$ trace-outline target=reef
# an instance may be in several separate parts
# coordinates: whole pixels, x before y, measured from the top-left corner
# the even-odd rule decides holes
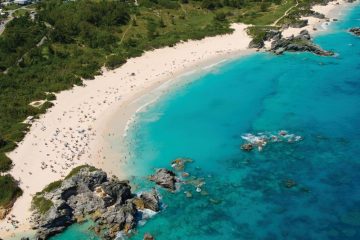
[[[241,145],[241,150],[249,152],[255,147],[257,147],[259,151],[262,151],[265,146],[272,143],[281,143],[279,142],[288,143],[292,143],[297,142],[302,140],[302,137],[288,132],[288,131],[284,130],[280,130],[280,131],[272,133],[273,132],[263,132],[255,134],[248,133],[243,135],[242,134],[242,139],[246,141],[245,143]]]

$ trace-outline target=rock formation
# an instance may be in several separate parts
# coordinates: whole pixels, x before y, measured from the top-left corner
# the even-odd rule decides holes
[[[290,52],[311,52],[318,55],[325,56],[330,56],[334,55],[334,53],[330,51],[326,51],[322,49],[318,46],[313,43],[307,30],[304,30],[300,32],[300,33],[297,37],[292,36],[288,38],[283,38],[277,41],[272,42],[271,49],[270,51],[274,52],[276,54],[281,54],[287,51]]]
[[[349,29],[349,32],[357,36],[360,36],[360,27],[357,27]]]
[[[37,230],[37,239],[46,239],[64,230],[68,226],[87,217],[91,217],[97,225],[93,228],[103,239],[114,239],[119,231],[127,232],[135,227],[137,223],[138,210],[149,209],[155,211],[159,211],[159,197],[156,191],[142,193],[140,197],[143,203],[143,208],[139,209],[133,201],[139,197],[132,194],[130,185],[128,181],[121,181],[114,177],[109,179],[106,173],[100,170],[95,170],[88,167],[84,167],[76,174],[64,180],[58,188],[48,192],[44,191],[37,194],[37,197],[42,197],[51,203],[50,209],[43,213],[36,209],[33,219],[33,228]]]
[[[168,189],[172,191],[175,191],[176,189],[175,182],[176,184],[177,180],[175,173],[170,170],[168,170],[164,168],[161,168],[157,170],[155,174],[150,176],[149,179],[149,180],[154,182],[158,185],[164,188]]]

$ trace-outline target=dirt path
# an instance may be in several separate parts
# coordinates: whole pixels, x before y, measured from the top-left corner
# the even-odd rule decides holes
[[[288,14],[291,10],[299,5],[299,3],[300,2],[296,1],[296,4],[288,9],[284,14],[284,15],[277,19],[271,26],[277,26],[278,22],[288,15]]]

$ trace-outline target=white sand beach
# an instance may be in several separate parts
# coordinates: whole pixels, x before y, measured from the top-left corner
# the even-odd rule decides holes
[[[104,70],[103,74],[92,80],[84,80],[85,87],[77,86],[70,90],[59,93],[53,107],[32,124],[30,131],[16,149],[8,155],[15,162],[11,174],[20,182],[20,186],[24,191],[23,196],[17,200],[8,216],[19,222],[15,228],[7,218],[0,221],[0,236],[5,239],[22,232],[30,230],[29,220],[31,215],[30,209],[32,196],[51,182],[58,180],[67,175],[72,168],[85,164],[90,164],[103,169],[110,174],[114,174],[122,178],[126,177],[126,173],[122,172],[121,161],[126,161],[119,153],[112,155],[109,151],[111,145],[108,140],[113,134],[123,135],[129,120],[137,110],[139,106],[136,102],[140,97],[151,92],[165,82],[173,81],[181,74],[213,64],[221,60],[249,54],[255,51],[247,48],[251,39],[246,33],[246,24],[232,24],[235,31],[231,34],[206,38],[198,41],[190,41],[178,44],[173,47],[168,47],[147,52],[140,57],[131,59],[118,69],[111,71]],[[332,3],[326,6],[313,7],[314,9],[326,15],[332,12],[338,12],[339,6]],[[312,29],[319,24],[318,19],[309,22],[307,29]],[[296,34],[295,30],[287,29],[284,34]]]
[[[16,149],[8,155],[15,162],[11,174],[20,182],[20,186],[24,191],[23,196],[18,199],[9,215],[11,219],[19,222],[16,229],[7,218],[0,222],[0,237],[6,238],[29,229],[30,209],[32,196],[43,189],[49,183],[60,179],[67,175],[73,167],[85,164],[90,164],[103,169],[109,173],[122,177],[126,176],[117,166],[109,163],[116,163],[120,159],[106,159],[104,151],[106,139],[109,135],[108,124],[112,116],[120,107],[124,116],[119,123],[115,123],[119,126],[120,131],[124,131],[128,120],[134,113],[131,107],[127,110],[128,105],[142,95],[150,91],[166,81],[175,79],[177,75],[218,61],[222,59],[247,54],[254,51],[246,49],[251,39],[244,30],[247,26],[243,24],[234,24],[233,27],[235,31],[231,34],[206,38],[199,41],[190,41],[178,44],[173,47],[168,47],[147,52],[140,57],[131,59],[121,67],[113,71],[104,71],[102,75],[97,77],[93,80],[84,81],[85,87],[77,86],[68,91],[64,91],[56,95],[57,99],[54,106],[32,124],[30,131]]]
[[[296,36],[303,30],[307,30],[312,36],[324,33],[328,30],[328,28],[331,23],[340,19],[345,15],[349,8],[359,3],[355,2],[351,3],[345,0],[337,0],[330,2],[326,5],[316,5],[311,9],[317,12],[325,15],[325,19],[321,19],[313,17],[302,17],[302,19],[308,20],[308,25],[302,28],[295,28],[291,27],[284,30],[282,33],[284,37],[289,37],[292,35]]]

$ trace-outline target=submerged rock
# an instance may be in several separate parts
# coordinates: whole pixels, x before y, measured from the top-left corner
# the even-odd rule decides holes
[[[170,190],[175,191],[176,189],[175,182],[176,184],[177,180],[175,173],[170,170],[164,169],[166,168],[157,169],[155,174],[150,176],[149,179],[149,180],[154,182],[158,185],[162,187]]]
[[[89,167],[83,167],[78,173],[64,180],[58,188],[51,191],[38,193],[37,197],[41,197],[52,204],[48,211],[41,213],[35,210],[33,218],[33,228],[37,230],[36,239],[47,239],[52,236],[63,231],[68,226],[78,221],[83,221],[85,216],[90,216],[99,225],[94,227],[99,235],[106,239],[114,239],[119,231],[123,231],[127,232],[135,227],[137,223],[138,208],[135,202],[137,197],[131,193],[131,188],[128,181],[121,181],[114,177],[109,179],[106,173],[100,170],[95,170]],[[141,193],[140,199],[143,203],[142,209],[150,209],[153,211],[159,211],[159,197],[155,191]]]
[[[248,151],[248,152],[253,150],[253,145],[250,143],[246,143],[242,145],[241,148],[242,150],[247,151]]]
[[[360,27],[357,27],[349,29],[349,32],[357,36],[360,36]]]
[[[189,163],[193,162],[193,160],[188,158],[178,158],[173,161],[172,162],[171,166],[177,171],[184,171],[186,164]]]
[[[155,239],[151,234],[147,233],[145,233],[143,239],[144,240],[155,240]]]
[[[297,184],[295,181],[290,179],[285,179],[283,183],[286,188],[292,188],[298,185]]]

